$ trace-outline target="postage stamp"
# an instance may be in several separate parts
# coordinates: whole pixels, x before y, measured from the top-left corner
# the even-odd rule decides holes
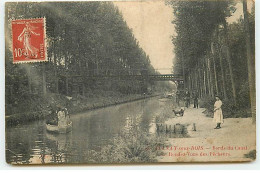
[[[36,19],[25,19],[13,20],[12,23],[12,33],[13,59],[13,63],[21,63],[36,62],[47,61],[47,53],[45,39],[46,41],[46,35],[45,18],[38,18]]]

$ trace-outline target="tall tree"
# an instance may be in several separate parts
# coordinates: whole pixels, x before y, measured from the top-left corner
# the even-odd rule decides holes
[[[249,22],[247,8],[247,0],[243,0],[243,6],[244,22],[244,26],[246,41],[247,62],[248,70],[248,76],[250,92],[251,114],[252,112],[253,123],[257,122],[256,121],[256,107],[255,86],[255,68],[254,61],[255,61],[252,55],[251,50],[252,50],[251,45],[250,33],[249,26]]]

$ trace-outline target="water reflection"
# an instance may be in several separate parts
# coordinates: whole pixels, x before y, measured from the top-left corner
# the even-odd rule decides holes
[[[70,116],[73,123],[73,127],[71,132],[67,134],[54,134],[46,132],[44,121],[39,121],[24,125],[14,127],[6,129],[6,159],[8,163],[15,163],[19,164],[30,163],[38,164],[51,163],[88,163],[90,158],[87,157],[89,151],[94,150],[99,151],[103,146],[111,143],[113,137],[124,130],[128,130],[134,126],[148,132],[153,120],[154,115],[156,115],[160,108],[157,98],[139,101],[115,106],[96,110]]]

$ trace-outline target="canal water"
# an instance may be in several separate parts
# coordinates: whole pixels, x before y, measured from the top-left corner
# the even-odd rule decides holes
[[[163,108],[162,104],[159,102],[158,98],[149,98],[151,99],[142,100],[118,105],[100,109],[94,110],[79,114],[71,115],[71,119],[73,123],[73,127],[72,132],[65,134],[52,134],[46,131],[45,123],[43,120],[23,125],[19,125],[15,127],[6,128],[6,161],[9,163],[19,164],[28,163],[32,164],[53,163],[85,163],[84,154],[85,152],[93,150],[98,151],[104,146],[110,144],[113,138],[124,130],[128,128],[130,124],[134,123],[139,126],[143,132],[147,132],[151,131],[151,127],[154,122],[154,116],[158,114]]]

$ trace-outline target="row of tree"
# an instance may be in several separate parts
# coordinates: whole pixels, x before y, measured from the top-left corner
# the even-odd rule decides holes
[[[7,35],[6,40],[6,94],[7,102],[12,103],[15,98],[21,95],[33,93],[40,94],[46,94],[47,92],[60,93],[67,95],[79,94],[83,95],[87,92],[97,89],[113,91],[119,91],[125,94],[140,93],[147,87],[143,81],[111,79],[101,81],[89,78],[89,76],[98,75],[149,74],[155,74],[156,72],[150,63],[149,57],[140,47],[138,42],[124,20],[117,7],[110,2],[42,2],[38,3],[6,3],[6,31]],[[12,55],[10,47],[11,30],[10,22],[14,19],[40,18],[38,17],[46,17],[46,32],[48,39],[48,63],[18,64],[12,64]]]
[[[173,38],[173,43],[175,47],[175,53],[176,57],[173,62],[174,68],[174,73],[179,74],[183,74],[185,87],[192,91],[198,92],[200,97],[204,97],[218,95],[225,100],[233,103],[234,107],[240,107],[244,108],[249,107],[251,102],[252,113],[255,120],[255,104],[254,49],[254,4],[250,14],[247,10],[247,0],[243,1],[244,17],[233,23],[228,23],[227,18],[231,16],[236,10],[235,5],[241,2],[225,1],[167,1],[173,8],[175,18],[173,22],[175,25],[177,36]]]

